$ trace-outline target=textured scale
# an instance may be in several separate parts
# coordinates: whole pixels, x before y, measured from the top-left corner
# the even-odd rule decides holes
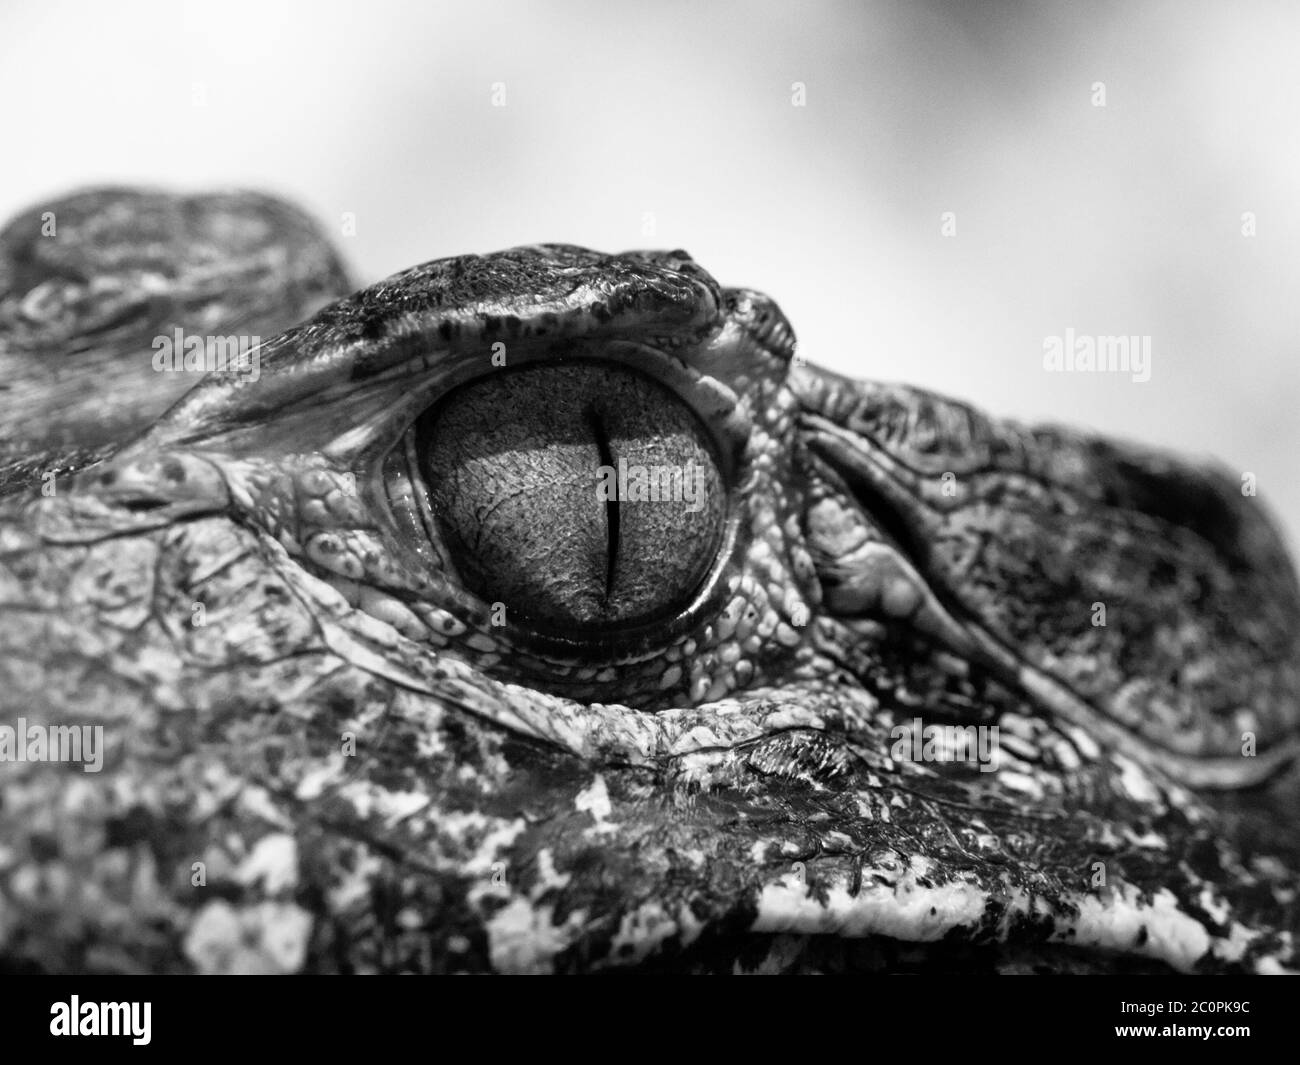
[[[1299,591],[1275,530],[1228,473],[1064,429],[1018,427],[918,390],[841,379],[796,359],[792,328],[769,298],[721,286],[683,252],[609,255],[557,244],[429,262],[352,294],[328,244],[286,205],[243,195],[177,200],[116,189],[34,209],[0,233],[0,364],[23,398],[0,392],[9,493],[0,502],[0,721],[102,723],[108,747],[102,774],[34,762],[0,761],[0,959],[13,968],[198,971],[570,971],[622,966],[680,970],[1295,969]],[[464,586],[422,514],[410,429],[451,388],[490,377],[502,352],[510,368],[588,359],[654,378],[712,433],[727,491],[725,545],[706,581],[680,611],[589,640],[529,622],[516,604],[483,602]],[[177,325],[196,332],[259,332],[260,377],[212,374],[186,390],[145,371],[154,335]],[[898,757],[894,727],[914,722],[999,728],[997,768]],[[52,276],[109,277],[130,314],[90,305],[38,328]],[[122,368],[97,425],[68,397],[94,386],[108,365]],[[45,209],[65,220],[57,256],[36,235]],[[172,279],[154,302],[136,296],[146,276]],[[190,251],[196,217],[213,240],[198,262]],[[132,211],[155,220],[132,236]]]

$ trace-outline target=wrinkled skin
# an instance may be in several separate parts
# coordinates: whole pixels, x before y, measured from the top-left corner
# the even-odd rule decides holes
[[[1300,592],[1276,532],[1232,474],[1066,430],[1019,428],[914,389],[848,381],[801,363],[781,311],[759,293],[723,288],[681,252],[613,256],[557,245],[430,262],[354,294],[327,243],[288,206],[249,196],[186,201],[114,190],[34,208],[0,234],[0,422],[6,429],[0,463],[0,723],[103,725],[104,771],[46,762],[0,762],[0,955],[8,969],[123,971],[567,971],[633,967],[678,971],[1273,971],[1297,967],[1296,749]],[[592,635],[539,623],[527,602],[488,603],[459,580],[457,561],[421,521],[410,463],[412,425],[450,389],[511,366],[633,366],[696,416],[712,437],[725,494],[725,543],[709,576],[648,622]],[[152,373],[152,340],[179,325],[191,333],[259,333],[260,375]],[[914,721],[999,727],[998,765],[908,758],[892,729]],[[655,532],[669,582],[684,548],[667,525]],[[49,245],[38,234],[45,209],[60,219]],[[545,457],[552,444],[530,436],[527,455]]]

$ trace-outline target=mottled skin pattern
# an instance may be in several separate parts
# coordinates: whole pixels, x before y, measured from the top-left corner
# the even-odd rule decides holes
[[[767,297],[720,286],[682,252],[609,255],[551,244],[427,263],[342,299],[262,345],[260,379],[213,373],[162,416],[142,418],[107,455],[76,443],[76,416],[64,417],[58,445],[7,434],[13,488],[0,505],[0,723],[103,724],[108,754],[99,775],[71,765],[0,761],[0,957],[9,969],[124,971],[574,971],[626,967],[678,971],[1270,971],[1297,967],[1296,773],[1300,592],[1274,529],[1232,475],[1066,430],[1019,428],[918,390],[846,381],[799,362],[790,325]],[[411,424],[450,387],[500,370],[577,358],[629,366],[665,384],[710,430],[728,489],[726,545],[711,574],[672,617],[582,640],[471,596],[422,519],[410,459]],[[10,270],[0,300],[0,363],[26,382],[41,377],[27,363],[93,352],[84,388],[101,388],[106,351],[132,376],[171,322],[196,332],[237,331],[238,298],[198,323],[194,305],[164,301],[131,343],[69,345],[67,328],[41,333],[32,289],[44,279]],[[999,767],[893,757],[891,727],[914,720],[1000,727]],[[303,273],[263,310],[283,328],[302,315],[303,292],[343,291],[344,275],[323,241],[274,224],[290,209],[261,200],[266,240],[283,239]],[[27,213],[0,236],[3,253],[33,241],[41,210]],[[85,218],[123,209],[121,191],[79,201]],[[247,279],[245,244],[232,242],[230,274]]]

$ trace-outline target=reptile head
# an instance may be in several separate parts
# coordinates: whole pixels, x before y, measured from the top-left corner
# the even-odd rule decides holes
[[[1273,527],[1223,474],[1065,430],[1024,429],[917,390],[847,381],[801,363],[788,322],[766,296],[721,287],[683,252],[610,255],[550,244],[428,263],[338,301],[205,380],[140,437],[43,497],[11,505],[5,532],[7,704],[57,718],[65,691],[104,707],[117,792],[94,797],[92,819],[112,824],[133,801],[150,819],[140,846],[180,867],[217,853],[238,902],[178,892],[163,962],[210,968],[263,966],[286,922],[301,931],[292,964],[320,968],[341,949],[355,966],[538,969],[634,964],[676,967],[1107,967],[1119,962],[1185,969],[1294,966],[1295,852],[1278,814],[1293,811],[1299,593]],[[274,847],[289,871],[275,884],[240,871]],[[368,909],[380,888],[404,922],[378,927]],[[218,792],[237,800],[225,814],[196,815]],[[179,818],[158,797],[178,790],[190,804]],[[44,801],[65,795],[64,778],[45,775]],[[96,918],[74,897],[63,910],[94,926]]]

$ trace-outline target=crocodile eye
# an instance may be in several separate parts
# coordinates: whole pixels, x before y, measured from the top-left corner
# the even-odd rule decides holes
[[[507,369],[456,388],[421,416],[415,427],[416,455],[436,528],[464,586],[487,602],[502,602],[536,624],[567,629],[598,629],[651,622],[679,610],[699,589],[723,543],[725,521],[724,485],[709,438],[693,412],[658,382],[620,365],[583,361]]]

